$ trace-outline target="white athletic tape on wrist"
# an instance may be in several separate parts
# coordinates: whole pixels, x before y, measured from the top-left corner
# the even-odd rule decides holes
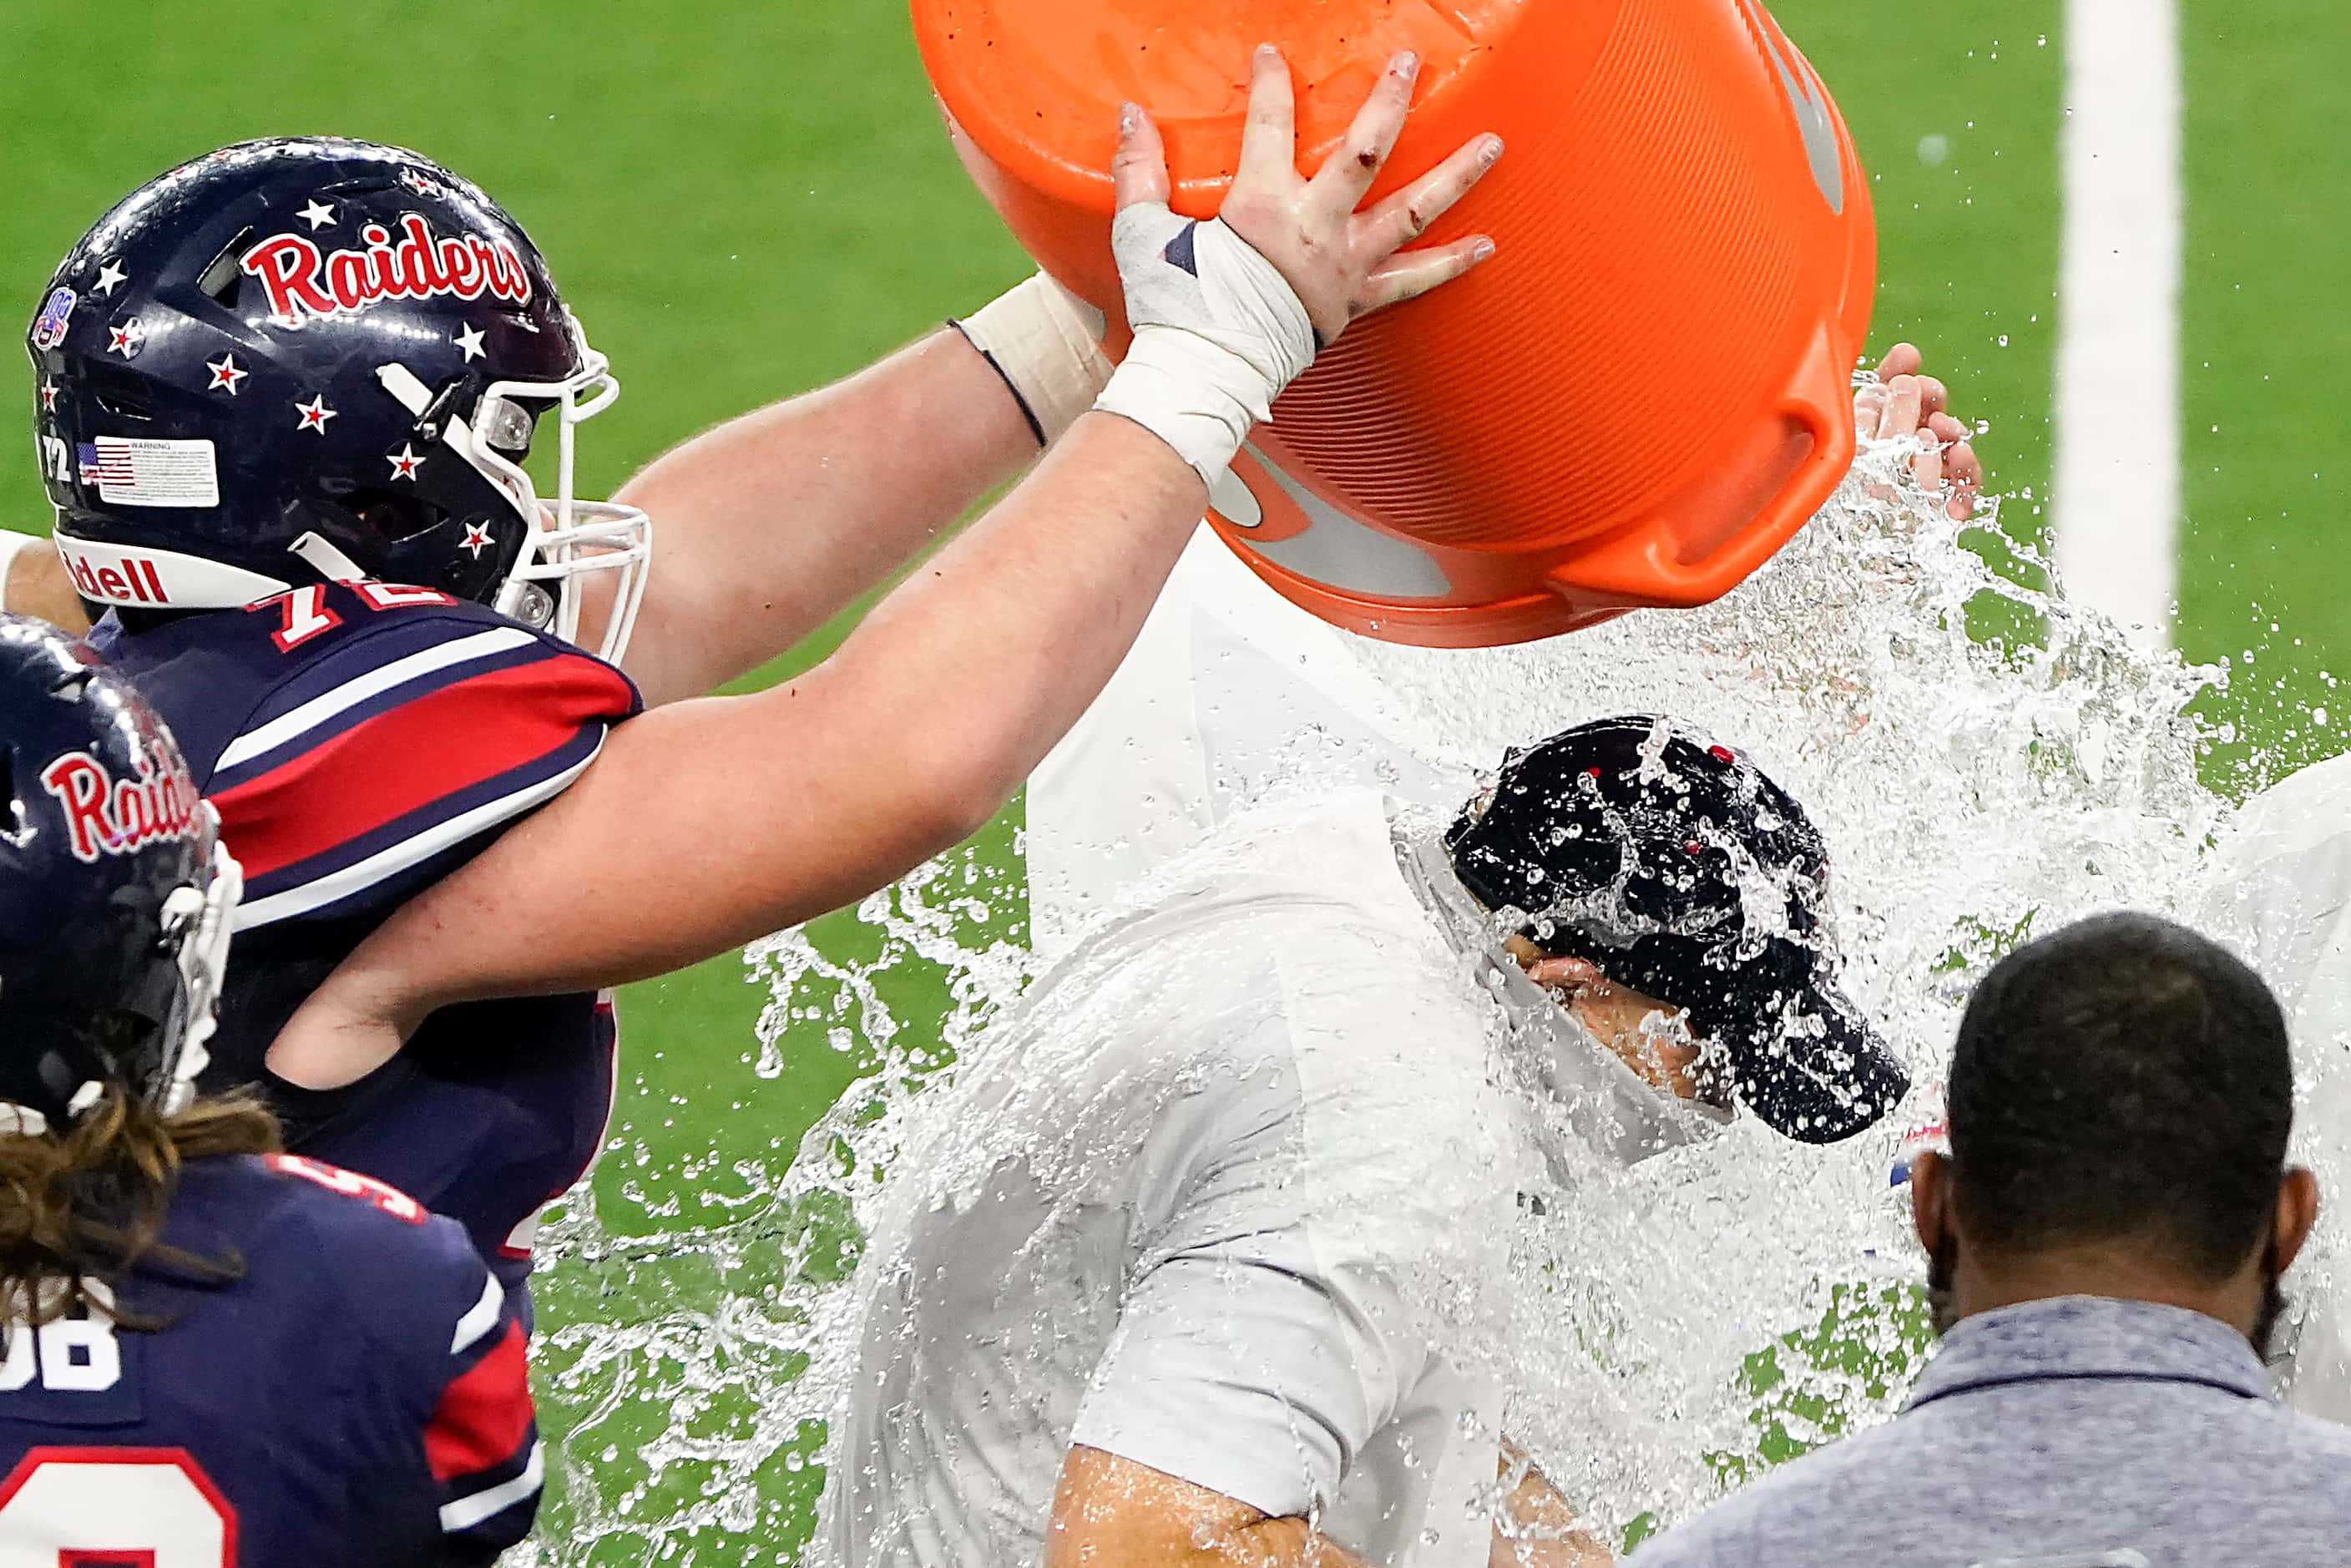
[[[970,316],[951,323],[987,357],[1008,384],[1041,444],[1050,445],[1092,406],[1112,376],[1113,366],[1101,346],[1107,327],[1102,314],[1040,272]]]
[[[1270,418],[1271,402],[1314,361],[1315,331],[1305,308],[1277,268],[1221,220],[1198,224],[1177,216],[1162,204],[1135,204],[1121,210],[1114,224],[1113,245],[1136,342],[1094,406],[1133,420],[1159,435],[1213,486],[1257,423]]]

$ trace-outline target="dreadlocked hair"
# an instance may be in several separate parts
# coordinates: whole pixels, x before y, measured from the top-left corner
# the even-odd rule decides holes
[[[142,1266],[205,1284],[225,1284],[244,1277],[245,1260],[233,1251],[208,1257],[163,1242],[161,1237],[183,1164],[206,1157],[276,1153],[281,1145],[276,1118],[257,1099],[244,1092],[202,1100],[172,1115],[120,1086],[110,1086],[101,1099],[65,1128],[38,1134],[0,1135],[0,1318],[36,1326],[78,1311],[103,1317],[128,1330],[153,1332],[167,1322],[118,1306],[121,1285]]]

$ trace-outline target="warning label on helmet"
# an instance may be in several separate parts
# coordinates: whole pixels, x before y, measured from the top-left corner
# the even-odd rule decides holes
[[[145,439],[99,436],[78,447],[81,483],[96,486],[103,501],[120,506],[161,507],[214,507],[220,504],[214,443],[204,440]]]

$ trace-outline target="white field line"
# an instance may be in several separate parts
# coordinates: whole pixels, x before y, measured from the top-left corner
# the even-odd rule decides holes
[[[2181,87],[2176,0],[2067,0],[2064,29],[2068,72],[2062,152],[2064,199],[2053,527],[2055,563],[2073,598],[2105,612],[2152,646],[2166,643],[2174,607],[2180,495],[2179,302],[2182,267]]]

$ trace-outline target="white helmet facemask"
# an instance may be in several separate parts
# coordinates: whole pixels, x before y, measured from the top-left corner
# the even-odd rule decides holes
[[[566,314],[581,360],[579,370],[562,382],[499,381],[485,390],[469,418],[455,414],[442,421],[441,440],[507,497],[527,527],[523,546],[492,604],[502,614],[576,643],[586,582],[599,574],[612,574],[613,592],[597,656],[616,664],[626,652],[644,590],[653,546],[653,522],[643,510],[608,501],[581,500],[575,496],[576,430],[615,402],[621,389],[605,356],[590,347],[576,319]],[[541,499],[519,461],[532,444],[534,406],[547,408],[557,420],[557,493],[551,501]],[[433,399],[428,387],[402,365],[380,366],[377,379],[412,413],[422,416]]]
[[[210,1063],[208,1042],[217,1030],[217,1008],[224,986],[236,909],[244,890],[241,867],[217,838],[217,818],[208,801],[202,806],[211,873],[201,884],[181,885],[167,899],[162,913],[167,939],[177,940],[181,984],[179,1005],[164,1028],[175,1034],[158,1102],[167,1116],[184,1111],[196,1096],[196,1080]]]

